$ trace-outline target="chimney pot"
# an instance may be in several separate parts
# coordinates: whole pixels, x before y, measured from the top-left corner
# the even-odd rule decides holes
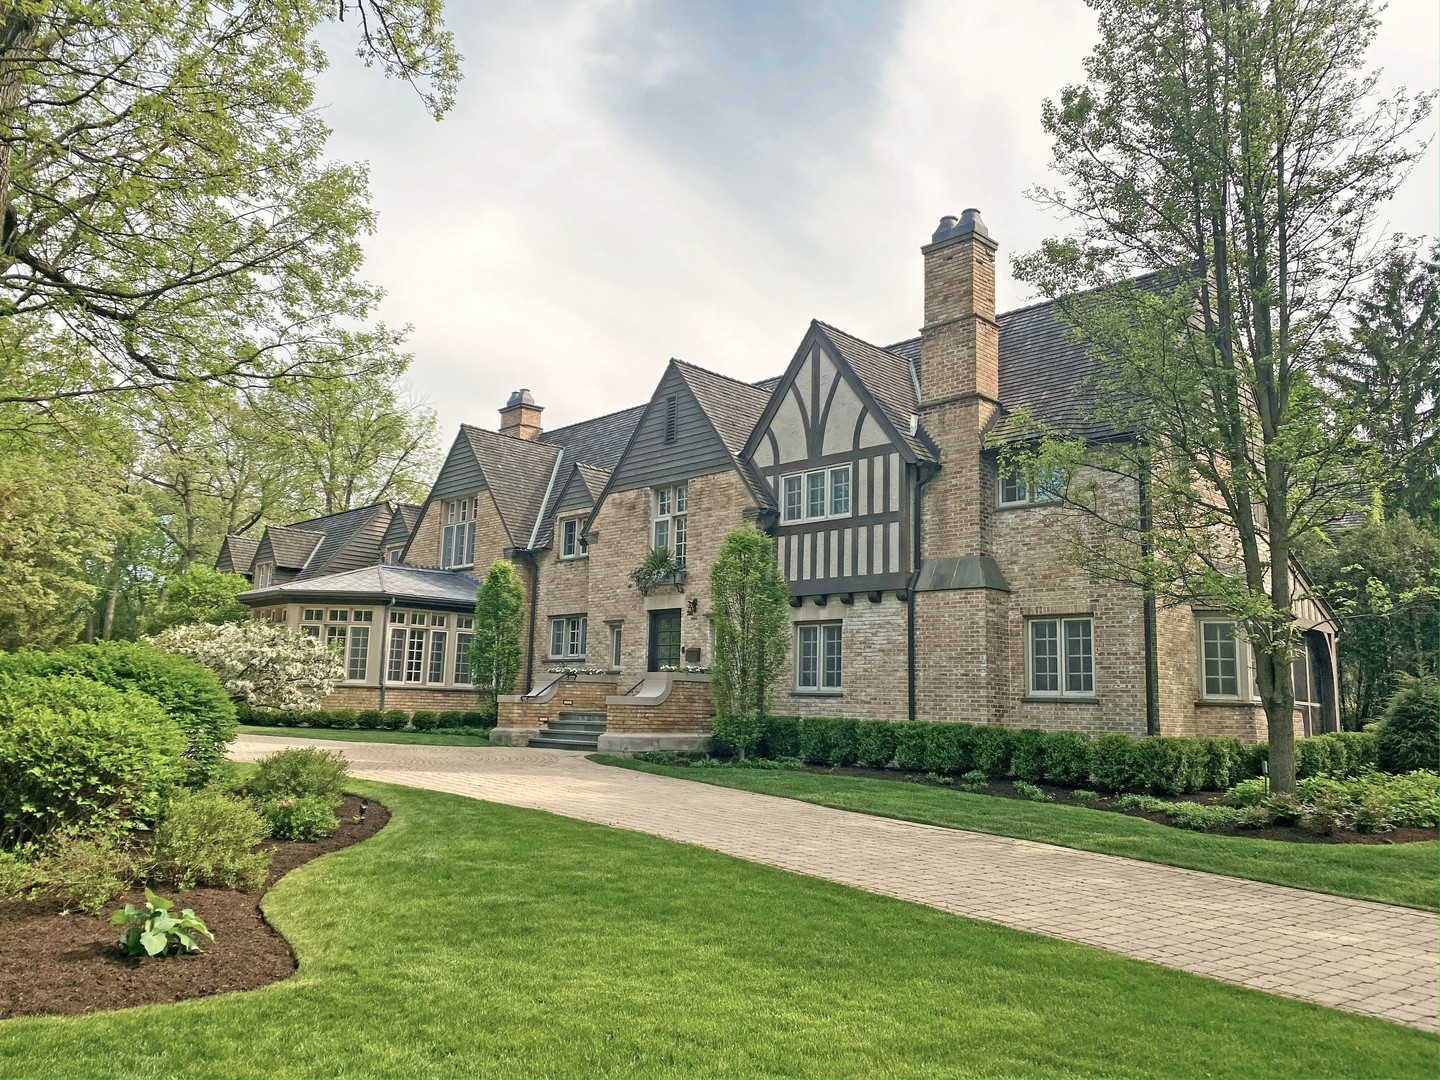
[[[544,410],[536,404],[530,390],[523,388],[511,393],[506,404],[500,411],[500,433],[527,439],[537,438],[542,433],[540,413]]]

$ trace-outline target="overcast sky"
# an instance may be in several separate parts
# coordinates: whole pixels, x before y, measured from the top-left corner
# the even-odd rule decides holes
[[[467,60],[457,108],[435,123],[407,87],[366,69],[339,47],[318,88],[337,158],[368,162],[380,229],[367,245],[366,277],[386,289],[385,321],[413,324],[411,383],[437,409],[447,444],[461,421],[490,427],[511,389],[530,387],[550,429],[647,400],[671,355],[752,381],[782,372],[813,317],[883,345],[916,334],[921,316],[920,248],[942,215],[976,205],[1001,246],[997,304],[1004,311],[1032,298],[1008,273],[1008,259],[1063,227],[1023,196],[1027,187],[1052,181],[1040,102],[1079,78],[1096,29],[1080,0],[540,0],[514,5],[451,0],[447,16]],[[1383,86],[1435,87],[1440,21],[1435,0],[1393,0],[1371,60],[1385,71]],[[1440,174],[1434,146],[1389,209],[1391,229],[1434,235]]]

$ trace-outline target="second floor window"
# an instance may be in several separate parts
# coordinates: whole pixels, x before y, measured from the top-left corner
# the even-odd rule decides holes
[[[441,548],[441,562],[444,567],[474,565],[475,516],[478,508],[478,497],[472,497],[446,501],[443,505]]]
[[[273,583],[273,564],[267,563],[257,563],[254,568],[254,586],[256,589],[270,587]]]
[[[1001,473],[998,486],[998,501],[1000,506],[1006,507],[1048,503],[1058,500],[1061,489],[1061,477],[1057,472],[1042,478],[1037,478],[1032,482],[1018,475]]]
[[[685,484],[655,490],[654,513],[652,523],[652,549],[669,548],[678,567],[685,567],[687,540],[688,491]]]
[[[851,465],[845,465],[784,476],[781,483],[782,501],[782,520],[787,523],[847,516],[851,515]]]
[[[582,520],[578,518],[570,518],[561,522],[561,557],[566,559],[579,557],[585,553],[583,544],[580,538],[579,529]]]

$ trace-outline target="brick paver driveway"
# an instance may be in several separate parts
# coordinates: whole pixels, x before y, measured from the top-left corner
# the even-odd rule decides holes
[[[573,752],[546,750],[354,743],[296,738],[288,742],[340,751],[356,776],[526,807],[702,846],[738,857],[991,922],[1074,941],[1195,973],[1430,1030],[1437,1029],[1437,928],[1434,914],[1025,841],[885,819],[790,800],[598,765]],[[240,736],[232,756],[251,761],[283,747],[286,739]]]

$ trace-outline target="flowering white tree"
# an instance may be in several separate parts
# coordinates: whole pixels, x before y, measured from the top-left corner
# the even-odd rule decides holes
[[[193,659],[215,672],[230,695],[254,706],[288,709],[316,708],[345,675],[343,659],[321,641],[289,627],[256,620],[237,623],[176,626],[150,639],[158,647]]]

